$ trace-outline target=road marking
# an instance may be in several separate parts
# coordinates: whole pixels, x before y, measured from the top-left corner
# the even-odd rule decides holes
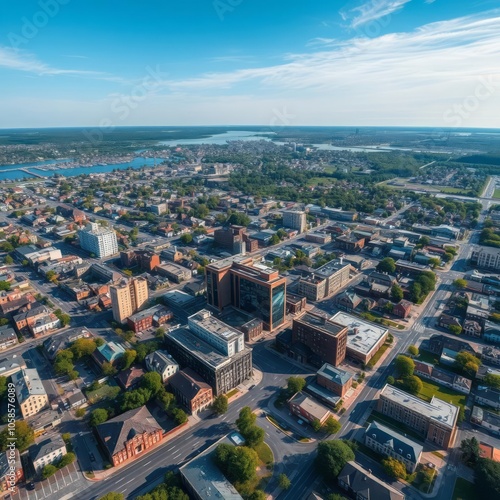
[[[125,479],[125,477],[117,481],[114,482],[117,484],[121,482]]]

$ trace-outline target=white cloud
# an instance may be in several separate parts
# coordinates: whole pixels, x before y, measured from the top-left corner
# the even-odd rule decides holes
[[[376,21],[402,9],[404,6],[412,0],[372,0],[341,14],[342,18],[345,20],[349,20],[352,28],[357,28],[360,26]]]

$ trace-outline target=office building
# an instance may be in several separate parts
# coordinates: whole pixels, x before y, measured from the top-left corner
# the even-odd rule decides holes
[[[182,367],[189,367],[199,374],[212,388],[215,396],[229,392],[252,375],[252,352],[250,348],[245,348],[230,357],[221,352],[189,330],[184,328],[178,328],[166,332],[165,339],[168,350]]]
[[[298,359],[302,362],[308,362],[316,366],[322,366],[325,362],[337,367],[345,358],[347,341],[347,328],[339,325],[321,316],[306,312],[301,317],[293,319],[292,336],[292,343],[295,344],[299,343],[305,346],[312,354],[306,359]]]
[[[12,381],[14,385],[18,403],[23,417],[24,418],[34,415],[44,409],[47,408],[49,403],[47,394],[38,373],[36,369],[24,369],[13,374],[12,375]]]
[[[80,230],[78,234],[81,248],[96,256],[98,258],[103,258],[114,255],[118,253],[118,247],[116,234],[113,229],[103,227],[96,223],[88,223],[84,229]]]
[[[316,377],[316,381],[318,385],[325,388],[335,394],[343,398],[352,385],[354,375],[350,372],[341,369],[326,363],[317,371]]]
[[[473,250],[472,257],[472,261],[476,263],[477,267],[496,271],[500,270],[500,249],[492,247],[481,247]]]
[[[278,271],[259,264],[254,264],[252,257],[232,257],[209,264],[206,268],[207,300],[209,305],[221,311],[226,307],[231,305],[246,312],[263,321],[264,329],[271,331],[283,324],[285,318],[286,298],[286,278],[280,276]]]
[[[120,323],[123,323],[138,310],[148,299],[148,284],[146,279],[139,276],[138,278],[124,279],[118,284],[110,287],[110,291],[112,306],[114,320]]]
[[[316,421],[319,421],[322,426],[332,414],[328,408],[315,400],[315,399],[302,392],[297,392],[288,402],[290,412],[300,418],[304,419],[311,424]]]
[[[361,361],[363,363],[368,363],[370,360],[383,345],[388,336],[388,329],[363,320],[358,317],[343,312],[339,312],[329,319],[330,321],[339,325],[347,328],[347,347],[346,352],[347,356],[353,359]]]
[[[459,408],[433,396],[429,403],[393,386],[386,384],[380,393],[377,405],[377,411],[389,417],[406,425],[430,442],[445,449],[452,447],[456,437]]]
[[[296,229],[299,233],[303,233],[307,227],[307,222],[306,213],[302,211],[296,211],[290,210],[283,212],[283,226],[287,228]]]
[[[210,311],[205,309],[187,318],[190,331],[227,356],[230,357],[241,351],[245,348],[244,339],[244,334],[220,320],[214,317]]]

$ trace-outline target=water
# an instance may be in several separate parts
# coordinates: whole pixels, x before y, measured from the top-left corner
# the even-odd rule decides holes
[[[158,144],[169,146],[184,145],[215,144],[220,145],[226,144],[227,141],[235,141],[239,140],[243,141],[247,141],[270,140],[270,138],[258,134],[263,134],[270,135],[275,133],[273,132],[238,131],[229,131],[224,133],[208,136],[204,138],[190,139],[181,139],[162,141]]]
[[[34,172],[45,177],[49,177],[55,174],[59,174],[69,177],[85,174],[110,172],[116,169],[117,170],[130,168],[139,169],[145,166],[152,166],[163,161],[163,158],[148,158],[138,157],[129,162],[105,165],[98,165],[90,167],[79,167],[45,171],[37,168],[42,166],[59,162],[58,160],[50,160],[34,163],[29,165]],[[20,170],[13,170],[9,172],[2,172],[0,166],[0,180],[11,180],[36,177]],[[21,165],[11,165],[9,168],[21,167]]]
[[[59,164],[60,163],[64,163],[72,160],[70,157],[69,159],[49,160],[42,161],[30,163],[26,163],[10,165],[0,165],[0,170],[10,169],[27,168],[35,168],[39,166]]]

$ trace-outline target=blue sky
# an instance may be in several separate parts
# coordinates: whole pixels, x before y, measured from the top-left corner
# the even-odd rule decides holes
[[[130,0],[25,0],[3,4],[0,17],[0,127],[87,126],[252,124],[259,125],[372,125],[452,127],[500,127],[500,0],[316,0],[309,2],[301,0],[144,0],[140,3]]]

